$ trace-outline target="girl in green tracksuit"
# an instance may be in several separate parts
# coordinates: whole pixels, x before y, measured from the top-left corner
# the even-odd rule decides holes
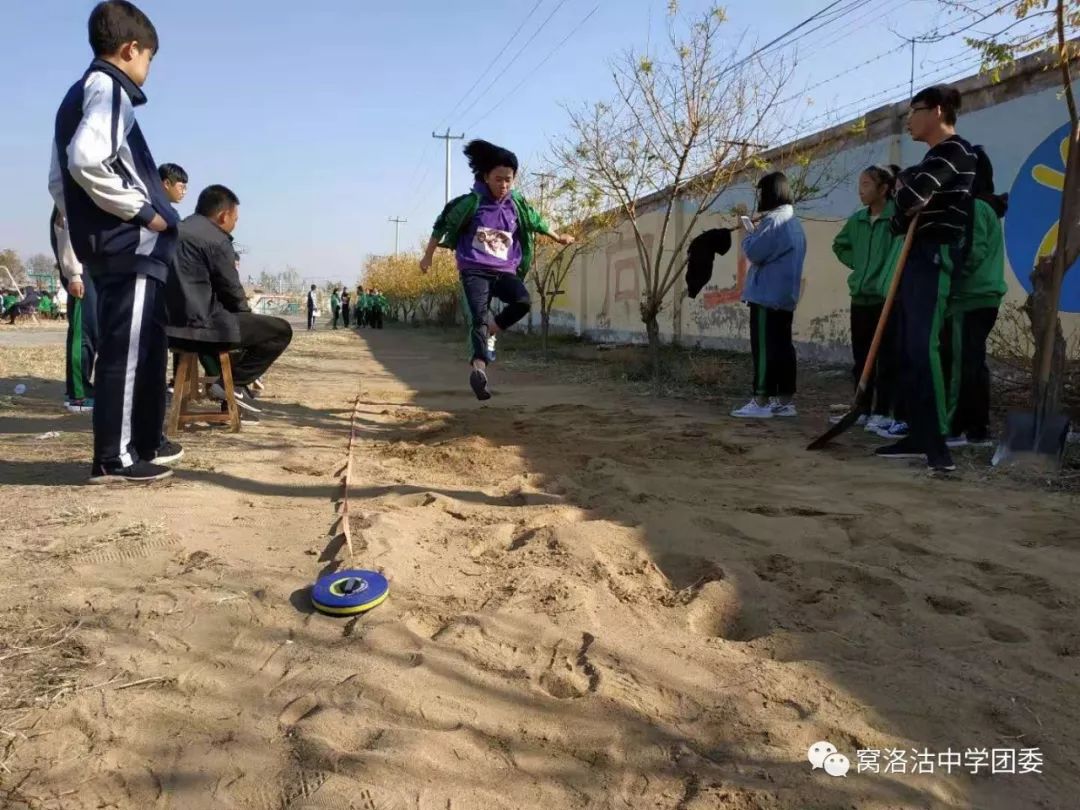
[[[1006,292],[1004,239],[1001,221],[1007,210],[1006,196],[993,195],[992,178],[988,189],[973,189],[971,228],[968,238],[970,248],[949,258],[958,258],[963,267],[953,271],[942,348],[948,370],[948,446],[953,447],[970,444],[983,446],[991,444],[989,432],[991,379],[986,360],[986,344]]]
[[[850,325],[853,359],[853,376],[857,384],[863,370],[894,270],[896,252],[902,242],[890,229],[890,220],[895,211],[892,196],[899,167],[874,165],[860,173],[858,189],[860,200],[864,206],[849,218],[833,242],[833,251],[841,263],[850,269],[848,284],[851,296]],[[875,371],[870,380],[868,401],[873,403],[871,412],[861,419],[869,432],[887,433],[894,424],[893,416],[896,405],[896,351],[891,328],[886,333],[878,352]]]

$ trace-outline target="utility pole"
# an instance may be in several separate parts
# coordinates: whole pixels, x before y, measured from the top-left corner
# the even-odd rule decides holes
[[[445,203],[449,203],[451,196],[451,140],[463,140],[465,136],[463,132],[460,136],[452,136],[448,127],[446,133],[441,135],[433,132],[432,137],[436,139],[442,139],[445,143]]]
[[[407,222],[409,220],[399,217],[388,218],[388,221],[395,223],[395,240],[394,255],[396,256],[399,251],[399,241],[400,225]]]
[[[911,48],[910,70],[909,91],[909,99],[914,96],[915,61],[915,48],[917,40],[914,37],[909,40]]]

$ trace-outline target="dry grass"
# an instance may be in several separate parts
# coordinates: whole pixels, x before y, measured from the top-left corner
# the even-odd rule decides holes
[[[42,379],[63,380],[65,375],[65,352],[63,346],[4,346],[0,352],[0,378],[9,378],[32,377]]]
[[[66,696],[73,694],[78,690],[82,673],[94,665],[90,652],[79,640],[76,634],[80,626],[78,622],[46,624],[31,614],[37,608],[24,606],[0,614],[0,771],[9,772],[6,763],[20,743],[26,741],[32,733],[36,713],[53,707]]]

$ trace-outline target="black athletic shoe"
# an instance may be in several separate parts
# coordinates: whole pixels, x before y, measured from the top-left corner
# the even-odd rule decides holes
[[[928,455],[927,460],[927,467],[931,472],[940,473],[947,473],[956,471],[956,466],[947,448]]]
[[[880,458],[904,460],[907,459],[925,459],[927,454],[908,436],[895,443],[875,449],[875,456]]]
[[[486,373],[482,370],[478,369],[474,369],[471,373],[470,378],[470,384],[478,400],[483,401],[490,399],[492,395],[488,387],[488,381]]]
[[[184,451],[181,445],[166,440],[160,445],[151,461],[158,465],[168,465],[178,461],[184,456]]]
[[[139,461],[128,467],[107,467],[95,463],[88,483],[95,484],[106,484],[115,482],[134,483],[150,483],[168,478],[173,475],[173,471],[166,467],[144,461]]]

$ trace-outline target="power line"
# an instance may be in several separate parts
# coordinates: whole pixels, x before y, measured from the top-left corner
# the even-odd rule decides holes
[[[599,2],[555,47],[551,49],[545,57],[530,70],[526,74],[524,78],[507,93],[502,97],[483,115],[474,122],[467,130],[472,130],[502,105],[505,101],[516,93],[527,81],[535,76],[536,72],[546,64],[555,54],[559,49],[569,41],[599,9]]]
[[[527,41],[521,46],[520,51],[524,52],[528,47],[545,28],[558,11],[568,0],[560,0],[556,6]],[[484,98],[487,93],[501,77],[497,72],[490,82],[480,91],[476,93],[471,103],[463,110],[459,113],[459,117],[464,117],[468,112],[474,108],[480,99]]]
[[[437,129],[442,128],[461,104],[498,61],[545,0],[537,0],[528,14],[511,35],[497,54],[478,76],[471,86],[467,89],[444,117],[444,121]],[[431,166],[426,162],[431,146],[431,141],[427,141],[421,152],[421,155],[416,165],[410,173],[410,184],[414,190],[406,207],[411,214],[423,190],[423,186],[430,174]],[[419,174],[420,179],[412,183]]]
[[[525,26],[545,0],[537,0],[528,14],[511,35],[502,48],[479,74],[474,82],[462,95],[446,115],[443,122],[436,129],[440,129],[448,124],[454,113],[462,103],[484,78],[487,78],[491,70],[514,41]]]
[[[837,79],[849,74],[859,69],[888,57],[907,47],[905,43],[862,62],[836,74],[820,81],[804,89],[799,93],[782,100],[777,104],[784,104],[800,97],[819,87],[829,84]]]
[[[876,4],[872,4],[855,15],[854,19],[845,20],[844,30],[838,36],[834,36],[835,32],[829,32],[820,38],[806,45],[806,49],[816,53],[826,52],[835,45],[881,20],[881,15],[885,8],[893,4],[891,0],[885,0]]]
[[[877,90],[873,93],[856,100],[846,103],[810,120],[804,125],[804,129],[813,129],[821,122],[842,112],[867,103],[881,100],[874,106],[881,106],[888,102],[884,98],[894,98],[897,90],[907,87],[910,82],[906,80],[893,86]],[[947,75],[954,75],[959,72],[965,72],[981,61],[981,57],[969,53],[960,55],[953,61],[957,63],[929,75],[921,77],[923,82],[930,82],[941,79]]]

